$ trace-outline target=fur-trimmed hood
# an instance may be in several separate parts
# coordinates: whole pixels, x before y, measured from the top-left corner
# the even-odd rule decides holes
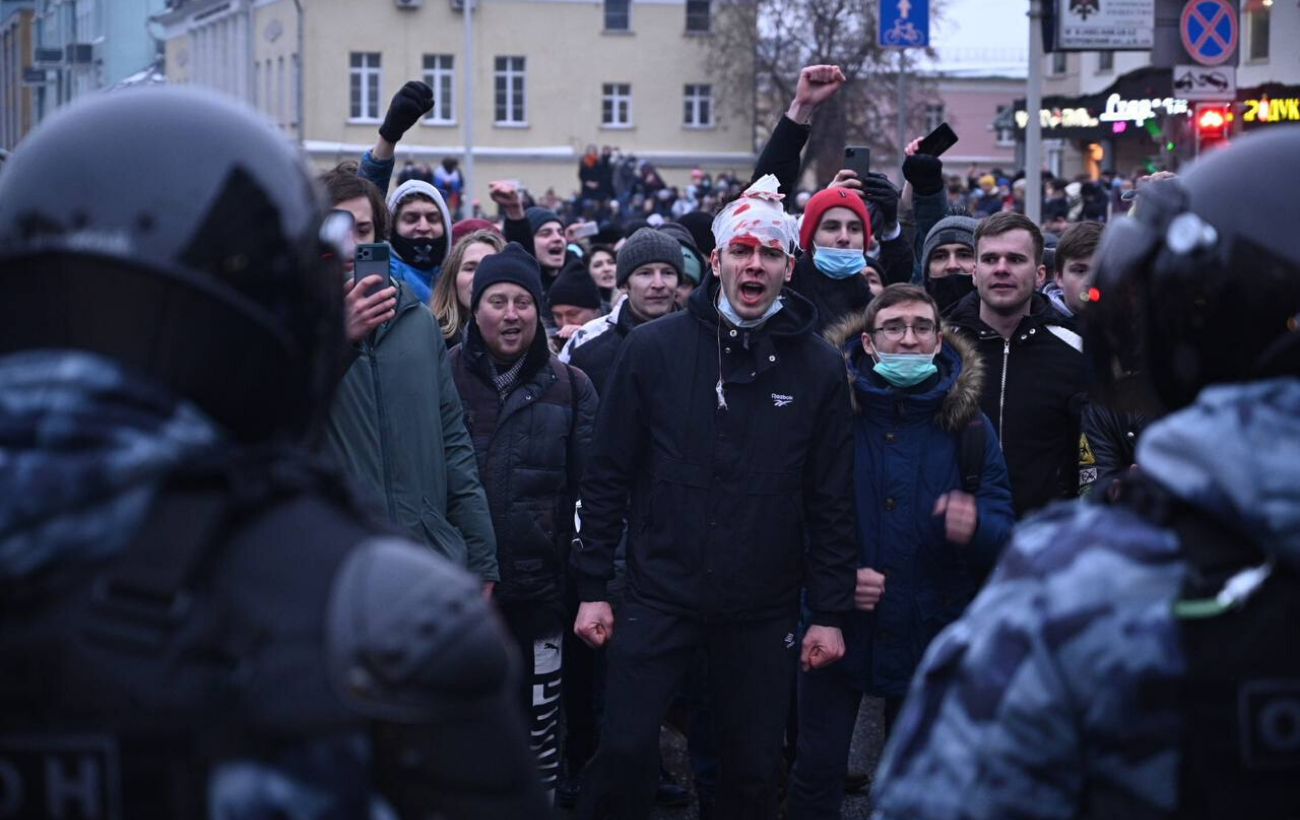
[[[947,389],[933,419],[942,429],[955,432],[980,413],[980,397],[984,388],[985,370],[983,363],[973,344],[945,323],[941,327],[943,345],[939,355],[942,378],[939,387]],[[857,313],[825,329],[823,337],[843,353],[854,413],[861,414],[863,410],[858,395],[860,374],[858,368],[859,359],[865,355],[859,340],[866,327],[863,313]]]

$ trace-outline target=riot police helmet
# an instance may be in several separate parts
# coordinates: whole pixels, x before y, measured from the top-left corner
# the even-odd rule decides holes
[[[95,353],[163,385],[198,406],[239,441],[299,439],[315,426],[328,403],[330,375],[342,345],[342,272],[331,252],[328,212],[300,153],[274,127],[235,101],[198,89],[152,88],[98,95],[54,114],[19,145],[0,173],[0,278],[6,295],[0,301],[0,355],[32,349],[66,349]]]
[[[1175,410],[1191,403],[1205,385],[1300,375],[1300,229],[1300,205],[1289,181],[1300,177],[1300,127],[1286,127],[1245,137],[1196,161],[1185,175],[1144,185],[1130,215],[1108,224],[1094,260],[1095,279],[1085,320],[1085,348],[1093,365],[1097,397],[1117,407],[1155,412]]]

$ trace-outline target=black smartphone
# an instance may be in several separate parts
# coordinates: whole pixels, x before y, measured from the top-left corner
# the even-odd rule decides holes
[[[386,243],[367,243],[357,245],[354,260],[353,274],[355,281],[360,282],[368,276],[377,275],[382,278],[381,283],[365,294],[369,296],[389,286],[389,270],[390,248]]]
[[[921,140],[917,153],[938,157],[958,142],[958,137],[946,122],[941,124]]]
[[[866,146],[857,146],[849,145],[844,148],[844,168],[855,172],[859,180],[865,180],[870,168],[870,148]]]

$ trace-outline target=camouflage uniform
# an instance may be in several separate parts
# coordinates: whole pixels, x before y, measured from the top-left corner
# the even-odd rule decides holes
[[[1087,805],[1096,816],[1140,816],[1177,809],[1180,716],[1170,690],[1186,666],[1172,607],[1187,569],[1174,535],[1121,508],[1077,504],[1056,506],[1020,526],[996,573],[962,619],[945,631],[928,650],[882,763],[875,792],[876,818],[1074,818]],[[1251,534],[1269,554],[1294,567],[1300,563],[1300,380],[1279,379],[1206,389],[1195,404],[1148,428],[1138,448],[1138,461],[1145,472],[1173,493],[1220,521]]]

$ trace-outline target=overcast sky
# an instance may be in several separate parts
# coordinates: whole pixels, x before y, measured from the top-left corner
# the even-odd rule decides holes
[[[933,27],[931,41],[932,45],[941,51],[951,48],[960,49],[1014,49],[1028,53],[1028,0],[946,0],[942,21]]]

